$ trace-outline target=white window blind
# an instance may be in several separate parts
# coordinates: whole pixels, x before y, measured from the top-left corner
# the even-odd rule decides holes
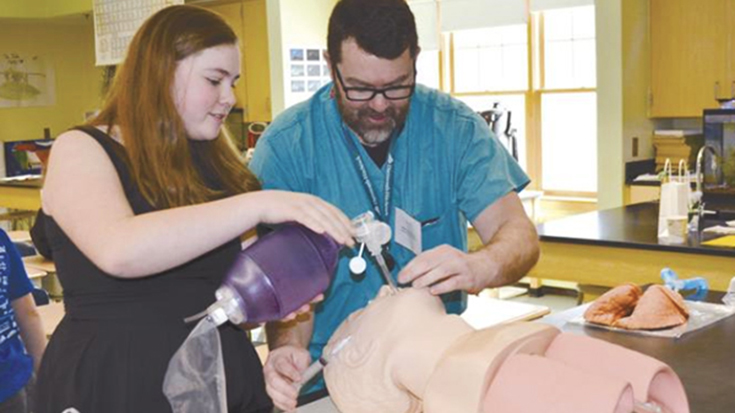
[[[441,0],[440,4],[441,16],[441,28],[442,32],[501,26],[520,24],[527,22],[527,13],[525,0]]]
[[[595,4],[595,0],[531,0],[531,11],[536,12],[554,9],[575,7],[593,5]]]
[[[437,7],[436,0],[410,0],[408,4],[415,17],[419,41],[422,51],[430,51],[439,50],[439,37],[438,30]]]

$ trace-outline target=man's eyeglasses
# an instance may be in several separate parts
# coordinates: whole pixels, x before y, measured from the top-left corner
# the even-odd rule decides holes
[[[411,85],[393,86],[381,89],[358,87],[347,87],[345,84],[340,71],[336,64],[334,67],[338,79],[347,99],[351,101],[371,101],[376,95],[381,94],[388,100],[400,100],[409,98],[414,92],[416,85],[415,81],[417,72],[414,66],[414,81]]]

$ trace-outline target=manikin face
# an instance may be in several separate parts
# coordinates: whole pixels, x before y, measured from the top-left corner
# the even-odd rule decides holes
[[[439,298],[430,294],[427,289],[406,288],[393,295],[387,287],[383,287],[376,298],[364,309],[351,314],[333,335],[324,351],[330,360],[324,371],[325,377],[330,394],[339,408],[345,413],[390,412],[420,412],[422,408],[420,391],[421,385],[413,385],[426,380],[443,350],[439,335],[457,335],[472,329],[456,316],[448,316]],[[332,349],[347,337],[351,337],[336,355],[330,356]],[[451,320],[461,322],[460,332],[446,323]]]
[[[219,135],[222,124],[236,101],[234,90],[235,83],[240,76],[240,53],[237,45],[222,45],[203,50],[184,59],[179,62],[175,72],[174,89],[174,98],[177,110],[183,122],[189,138],[196,140],[213,140]]]
[[[343,120],[359,137],[363,144],[371,147],[387,140],[395,129],[400,129],[405,122],[410,104],[410,98],[391,100],[382,94],[378,94],[370,101],[354,101],[347,98],[343,88],[364,88],[379,89],[397,86],[410,86],[415,83],[414,68],[414,61],[411,57],[408,49],[400,56],[393,60],[380,58],[361,49],[352,37],[342,42],[341,63],[330,63],[333,80],[336,87],[338,107]]]

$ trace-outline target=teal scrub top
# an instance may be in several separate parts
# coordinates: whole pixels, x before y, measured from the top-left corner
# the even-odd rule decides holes
[[[467,223],[474,221],[483,210],[511,191],[519,191],[529,183],[529,178],[492,133],[483,119],[464,104],[446,94],[417,84],[404,128],[394,139],[390,154],[393,158],[390,225],[395,232],[395,207],[400,208],[422,224],[422,250],[426,251],[442,244],[447,244],[467,252]],[[351,139],[363,162],[380,206],[384,207],[387,162],[380,168],[373,162],[357,138],[342,122],[332,90],[332,84],[327,84],[308,100],[290,108],[276,118],[259,139],[249,166],[262,182],[265,189],[279,189],[313,194],[335,205],[351,219],[374,208],[347,140]],[[359,247],[342,250],[334,279],[321,302],[315,308],[314,330],[309,349],[313,360],[321,356],[322,349],[336,329],[349,314],[365,306],[375,295],[384,282],[377,265],[365,252],[368,268],[362,275],[351,274],[348,267],[349,259],[357,255]],[[392,240],[389,249],[397,264],[392,272],[394,278],[416,254]],[[442,297],[448,312],[458,314],[466,308],[466,294],[455,292]],[[302,391],[306,394],[324,386],[321,380]]]

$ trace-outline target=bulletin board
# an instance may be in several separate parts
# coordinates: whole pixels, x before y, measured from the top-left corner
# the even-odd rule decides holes
[[[159,10],[171,5],[184,4],[184,0],[94,0],[93,6],[95,37],[96,66],[117,65],[123,61],[126,53],[127,47],[135,33],[147,18]]]
[[[287,54],[284,67],[285,71],[284,76],[285,83],[284,87],[285,93],[285,106],[288,107],[305,100],[311,96],[324,85],[331,82],[331,78],[326,60],[324,58],[324,49],[320,47],[307,47],[291,46],[286,49]]]

